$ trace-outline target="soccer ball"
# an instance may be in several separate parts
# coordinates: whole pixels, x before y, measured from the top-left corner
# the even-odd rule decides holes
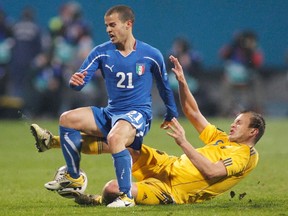
[[[74,198],[84,193],[87,187],[88,183],[88,179],[86,173],[82,170],[80,168],[80,174],[84,176],[85,182],[84,180],[84,185],[80,188],[65,188],[58,190],[57,189],[57,193],[61,196],[65,198]],[[67,167],[68,166],[64,165],[57,170],[55,174],[54,179],[55,180],[62,177],[67,171]]]

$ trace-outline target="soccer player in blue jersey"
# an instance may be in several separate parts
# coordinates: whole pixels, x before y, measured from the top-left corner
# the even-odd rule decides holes
[[[170,60],[175,66],[172,70],[175,74],[179,84],[179,94],[183,111],[187,118],[197,131],[204,146],[196,149],[186,139],[185,131],[175,117],[169,125],[168,135],[174,138],[177,144],[184,153],[179,157],[172,156],[143,144],[140,152],[129,149],[133,159],[132,175],[136,180],[132,186],[132,192],[136,204],[146,204],[150,205],[167,204],[180,204],[197,203],[212,199],[233,187],[247,176],[257,166],[258,160],[258,154],[255,146],[264,134],[266,125],[264,119],[260,114],[253,111],[243,111],[239,113],[231,125],[229,134],[219,129],[208,121],[202,114],[193,95],[191,94],[181,66],[177,58],[170,56]],[[59,194],[65,197],[74,196],[76,203],[84,205],[106,205],[113,201],[118,195],[118,185],[117,181],[113,180],[105,184],[102,195],[92,195],[75,192],[75,190],[62,190]],[[34,123],[36,146],[39,152],[45,151],[50,149],[61,148],[59,136],[55,136],[49,131],[35,124]],[[109,153],[110,149],[103,138],[82,134],[82,147],[81,152],[85,154],[96,154]]]
[[[111,8],[107,11],[104,17],[107,32],[111,40],[95,47],[91,52],[83,63],[78,72],[74,73],[71,78],[69,83],[72,89],[79,91],[89,82],[96,70],[100,69],[105,80],[108,97],[108,103],[107,107],[83,107],[65,112],[60,116],[59,123],[59,132],[62,151],[67,165],[67,172],[64,177],[46,183],[45,187],[50,190],[57,190],[65,188],[77,188],[82,186],[84,182],[84,177],[79,174],[81,145],[81,132],[100,137],[105,137],[112,155],[117,179],[119,186],[119,196],[107,207],[121,207],[134,206],[135,203],[131,193],[131,172],[132,162],[130,153],[126,147],[128,146],[136,150],[140,150],[143,138],[149,130],[152,118],[152,113],[151,104],[152,100],[151,95],[153,77],[155,78],[160,95],[165,104],[167,111],[161,127],[164,129],[173,117],[178,117],[178,113],[175,105],[173,94],[169,86],[167,74],[162,54],[155,48],[141,41],[135,39],[132,31],[134,23],[134,13],[130,7],[123,5],[119,5]],[[35,129],[32,124],[31,131]]]

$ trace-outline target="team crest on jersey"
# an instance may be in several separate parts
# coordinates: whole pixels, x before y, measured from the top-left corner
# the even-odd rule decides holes
[[[140,76],[144,74],[145,70],[145,64],[143,64],[137,63],[136,66],[136,73]]]

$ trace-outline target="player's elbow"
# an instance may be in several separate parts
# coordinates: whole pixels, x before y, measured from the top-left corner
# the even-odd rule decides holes
[[[213,172],[207,172],[203,174],[205,177],[205,179],[210,180],[220,177],[217,173]]]
[[[227,176],[227,171],[225,167],[221,162],[218,162],[209,167],[209,169],[206,169],[205,172],[202,173],[205,177],[207,180],[211,180],[213,179]]]
[[[193,108],[191,108],[190,104],[186,103],[184,103],[181,101],[182,110],[185,115],[187,116],[191,116],[195,113],[194,112]]]

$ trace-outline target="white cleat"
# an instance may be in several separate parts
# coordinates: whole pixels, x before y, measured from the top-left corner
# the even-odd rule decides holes
[[[34,136],[36,142],[35,145],[38,151],[39,152],[43,152],[49,150],[51,147],[53,134],[49,131],[47,130],[42,128],[36,124],[32,124],[30,127],[32,135]]]
[[[58,178],[45,184],[44,186],[49,190],[53,190],[51,191],[57,190],[57,191],[59,190],[71,188],[76,190],[78,189],[80,190],[84,185],[85,181],[85,177],[82,175],[80,175],[80,177],[76,179],[72,178],[67,172]]]
[[[117,208],[122,207],[131,207],[135,206],[135,202],[133,198],[129,198],[126,194],[122,193],[121,195],[116,198],[113,202],[107,205],[107,207]]]

